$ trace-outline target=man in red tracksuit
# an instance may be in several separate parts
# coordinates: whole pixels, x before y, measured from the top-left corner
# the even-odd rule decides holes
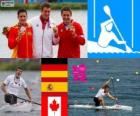
[[[72,15],[72,12],[70,8],[68,7],[64,7],[63,9],[62,7],[61,13],[61,17],[62,15],[63,22],[57,26],[58,35],[60,39],[59,44],[58,54],[58,58],[80,58],[80,45],[84,45],[85,44],[85,40],[82,28],[80,24],[71,19]]]
[[[19,10],[18,11],[18,17],[19,21],[18,24],[17,24],[9,29],[8,36],[7,34],[8,40],[8,45],[10,49],[14,49],[13,50],[12,58],[32,58],[33,49],[32,47],[33,32],[32,28],[27,22],[27,13],[25,9],[21,9]]]

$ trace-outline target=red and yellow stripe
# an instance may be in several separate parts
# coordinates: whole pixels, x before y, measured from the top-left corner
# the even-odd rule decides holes
[[[47,116],[48,114],[47,110],[48,106],[48,100],[47,98],[51,96],[60,96],[61,98],[61,107],[62,105],[61,112],[62,116],[68,116],[68,112],[67,108],[68,100],[67,101],[68,97],[67,93],[68,91],[68,70],[67,59],[42,59],[41,72],[41,82],[42,100],[42,116]]]

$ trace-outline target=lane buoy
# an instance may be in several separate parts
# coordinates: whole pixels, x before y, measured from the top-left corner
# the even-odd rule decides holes
[[[121,79],[116,79],[117,82],[121,81],[119,80]]]
[[[96,59],[96,63],[99,63],[101,61],[97,60]]]
[[[137,75],[140,73],[137,71],[134,73]]]

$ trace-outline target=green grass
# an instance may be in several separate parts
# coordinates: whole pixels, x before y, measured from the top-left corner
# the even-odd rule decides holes
[[[65,6],[68,6],[72,8],[73,9],[79,10],[83,10],[87,9],[87,3],[51,3],[51,6],[52,10],[56,10],[60,9]],[[0,10],[16,10],[22,8],[24,8],[28,10],[36,10],[40,9],[40,4],[15,4],[15,7],[0,7]]]
[[[40,60],[38,59],[32,59],[28,60],[22,59],[8,59],[10,60],[1,59],[0,62],[0,71],[6,71],[4,70],[8,71],[13,70],[17,69],[15,68],[19,66],[23,68],[23,70],[40,70],[40,65],[41,67]]]

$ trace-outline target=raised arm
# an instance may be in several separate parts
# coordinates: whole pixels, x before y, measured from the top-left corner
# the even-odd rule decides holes
[[[100,24],[102,25],[100,26],[104,27],[113,21],[111,20],[113,19],[110,19],[106,21]]]
[[[102,85],[102,89],[104,86],[109,84],[113,78],[112,77]]]
[[[15,29],[13,28],[11,28],[9,32],[8,41],[8,45],[10,49],[11,49],[15,48],[18,42],[17,41],[18,36],[19,38],[18,34],[15,33]]]

